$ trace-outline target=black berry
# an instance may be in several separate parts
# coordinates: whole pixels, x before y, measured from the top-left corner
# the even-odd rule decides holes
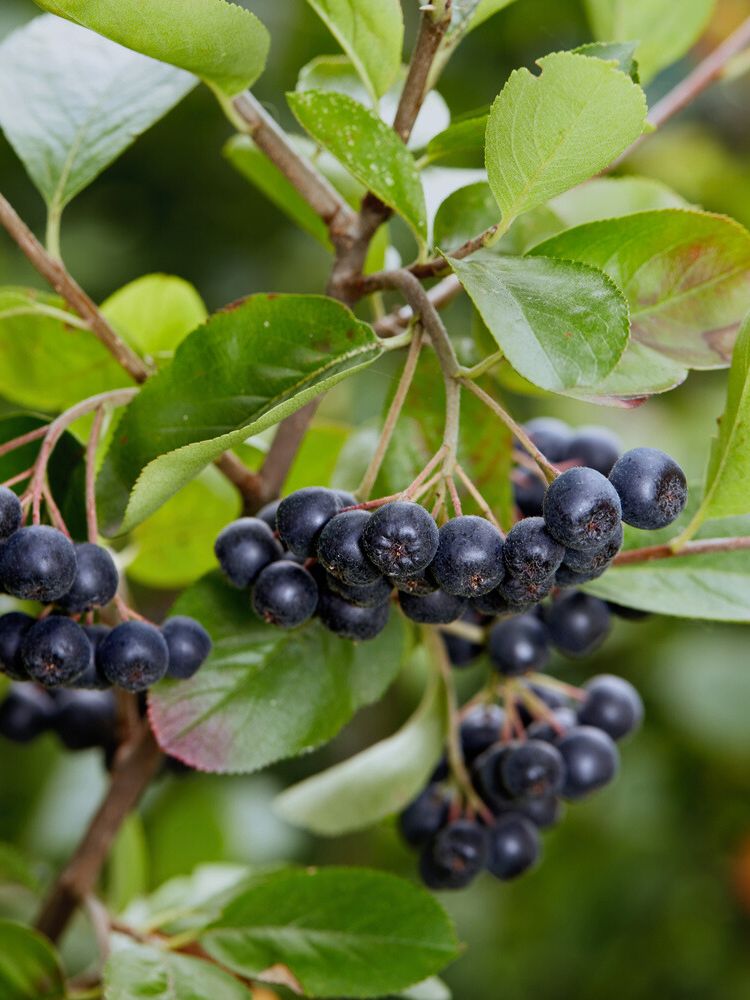
[[[499,741],[505,717],[503,710],[495,704],[478,706],[471,710],[461,722],[460,731],[460,738],[464,759],[470,764],[490,747]]]
[[[340,511],[343,505],[339,496],[335,491],[321,487],[308,487],[298,490],[283,499],[279,504],[276,515],[276,525],[281,539],[288,549],[296,555],[307,558],[315,555],[315,550],[318,538],[325,524]]]
[[[517,613],[521,610],[526,610],[531,606],[520,608],[511,605],[500,589],[496,588],[488,593],[472,599],[471,604],[472,609],[481,614],[492,617],[502,616]]]
[[[330,574],[347,584],[360,586],[374,583],[382,574],[368,559],[362,547],[362,534],[372,515],[364,510],[349,510],[336,515],[323,528],[317,543],[317,558]]]
[[[175,616],[165,620],[161,630],[167,645],[169,654],[169,664],[166,676],[175,679],[188,679],[196,673],[208,656],[212,647],[212,641],[207,631],[199,622],[189,616]]]
[[[538,476],[526,470],[515,470],[513,477],[513,489],[514,501],[524,517],[541,516],[543,508],[543,504],[546,488],[544,481]]]
[[[20,528],[22,521],[23,513],[20,501],[14,492],[6,487],[0,485],[0,541],[4,541]]]
[[[561,755],[551,743],[539,740],[530,739],[516,745],[503,757],[501,768],[502,785],[513,797],[530,797],[555,795],[561,791],[564,779],[564,767]]]
[[[379,576],[375,582],[364,585],[349,585],[326,573],[326,587],[351,604],[361,607],[375,607],[388,601],[393,589],[391,582],[385,577]]]
[[[421,846],[437,834],[447,822],[451,799],[449,793],[441,787],[434,785],[430,785],[404,809],[399,818],[399,826],[404,839],[413,846]]]
[[[525,817],[538,829],[546,829],[554,826],[561,820],[564,810],[563,804],[560,798],[551,795],[530,798],[523,800],[512,800],[507,803],[501,803],[493,810],[499,817],[510,813],[519,814]]]
[[[412,620],[421,624],[448,624],[457,620],[463,615],[467,608],[467,598],[449,594],[442,590],[438,590],[424,596],[417,596],[401,592],[398,596],[399,603],[404,614]]]
[[[560,596],[546,612],[545,619],[551,642],[562,652],[572,657],[586,656],[595,650],[604,642],[612,627],[611,613],[604,601],[580,591],[575,591]]]
[[[0,670],[12,679],[20,681],[28,679],[28,674],[23,664],[21,653],[21,647],[24,636],[34,624],[36,620],[32,616],[19,612],[10,612],[0,617]]]
[[[420,574],[432,561],[438,549],[439,535],[435,521],[425,509],[416,503],[397,501],[383,506],[374,512],[363,533],[363,546],[369,559],[384,575],[401,578]]]
[[[13,684],[0,707],[0,735],[13,742],[22,743],[30,742],[49,729],[55,716],[55,703],[49,693],[31,684]]]
[[[441,637],[444,643],[452,666],[460,668],[470,665],[483,653],[484,644],[473,640],[461,635],[456,635],[447,631],[441,631]],[[461,616],[461,620],[473,625],[477,625],[482,618],[474,610],[469,609]]]
[[[18,529],[0,549],[0,582],[6,591],[14,597],[48,603],[59,600],[71,587],[76,573],[76,556],[73,544],[63,533],[49,526],[38,525]]]
[[[57,710],[54,721],[54,728],[63,745],[70,750],[76,751],[100,747],[107,747],[115,743],[116,708],[114,694],[110,691],[94,691],[62,691],[56,705]]]
[[[511,610],[527,610],[545,598],[551,591],[555,583],[555,577],[551,576],[539,581],[531,581],[526,578],[513,575],[508,575],[498,587],[498,591],[504,598]]]
[[[608,475],[620,455],[621,447],[621,441],[613,432],[606,428],[594,426],[578,428],[569,441],[566,459],[575,461],[580,465],[592,468],[604,475]]]
[[[265,567],[257,578],[252,595],[252,605],[256,613],[266,622],[285,628],[290,628],[300,625],[308,620],[314,615],[318,601],[318,588],[313,578],[306,569],[294,562],[282,559]]]
[[[465,515],[449,520],[439,529],[439,545],[430,569],[438,583],[446,592],[465,597],[472,597],[487,593],[496,587],[504,577],[503,548],[503,538],[499,531],[487,519],[474,515]]]
[[[247,588],[253,584],[262,570],[268,565],[282,557],[283,551],[272,530],[266,522],[260,518],[246,517],[233,522],[223,529],[215,541],[214,549],[222,571],[232,584],[241,588]]]
[[[530,671],[540,671],[546,664],[549,658],[549,639],[546,627],[537,617],[531,614],[524,614],[495,624],[489,633],[488,648],[490,659],[497,670],[507,676],[518,676]]]
[[[495,877],[504,881],[510,880],[519,876],[531,868],[538,860],[541,850],[540,839],[537,829],[528,818],[518,813],[509,813],[498,818],[489,833],[489,854],[486,867]]]
[[[617,748],[611,737],[601,729],[590,726],[580,726],[571,730],[556,744],[565,764],[565,780],[561,794],[564,798],[572,800],[580,799],[608,784],[616,775],[619,765],[619,756]]]
[[[627,452],[618,460],[610,474],[610,480],[620,498],[622,506],[622,518],[626,523],[638,528],[652,530],[663,528],[677,519],[686,505],[688,494],[685,474],[678,464],[669,456],[657,449],[642,447]]]
[[[615,740],[619,740],[639,727],[643,718],[643,703],[637,691],[628,681],[613,675],[600,675],[590,679],[584,686],[587,695],[579,710],[578,717],[581,724],[601,729]]]
[[[71,587],[58,602],[61,608],[70,613],[79,613],[97,607],[102,607],[110,603],[117,591],[119,580],[117,568],[110,552],[101,546],[91,543],[82,543],[75,546],[76,564],[76,573]]]
[[[105,636],[109,634],[110,628],[103,625],[92,625],[83,627],[92,648],[93,655],[89,664],[82,674],[78,675],[68,686],[75,689],[88,690],[106,690],[112,686],[98,665],[98,649]]]
[[[97,658],[100,668],[111,682],[131,692],[142,692],[166,676],[169,660],[169,653],[166,641],[158,628],[145,622],[129,621],[114,627],[100,644],[97,653]]]
[[[539,583],[553,575],[563,561],[565,550],[548,532],[543,517],[529,517],[517,522],[508,534],[504,546],[503,555],[506,568],[510,574],[533,583]]]
[[[574,710],[566,705],[552,710],[548,717],[538,719],[529,725],[527,731],[528,738],[553,743],[557,742],[568,730],[574,728],[578,723],[578,718]]]
[[[581,467],[567,470],[558,476],[548,487],[544,501],[544,516],[548,531],[566,548],[585,550],[599,547],[607,542],[616,532],[622,514],[619,496],[611,482],[595,470]]]
[[[400,578],[393,578],[392,583],[398,590],[408,594],[419,596],[423,596],[432,593],[438,589],[438,585],[431,573],[429,566],[424,572],[412,576]]]
[[[446,825],[425,848],[421,857],[420,870],[423,880],[428,887],[435,889],[453,889],[462,888],[469,884],[485,866],[488,855],[487,830],[472,820],[460,819]]]
[[[342,637],[357,641],[365,641],[373,639],[381,632],[387,623],[390,611],[390,603],[386,602],[374,607],[360,607],[350,604],[335,594],[323,593],[320,597],[318,608],[318,615],[323,625],[330,631]]]
[[[76,622],[62,616],[52,615],[36,622],[24,635],[21,648],[22,661],[30,677],[49,688],[69,684],[86,671],[93,658],[93,650],[85,632]]]
[[[564,564],[558,570],[555,575],[555,585],[561,588],[566,588],[579,587],[601,576],[606,570],[609,564],[606,564],[598,569],[593,569],[586,572],[576,572]]]
[[[573,435],[570,427],[558,418],[541,417],[535,418],[523,425],[524,429],[534,444],[550,462],[555,463],[565,460],[569,457],[570,445]]]
[[[281,501],[277,499],[266,504],[258,510],[255,516],[266,523],[273,533],[276,531],[276,514]]]
[[[580,574],[586,574],[603,572],[609,565],[621,548],[623,541],[623,531],[621,522],[616,529],[611,539],[602,545],[592,550],[581,551],[573,549],[565,549],[564,566],[573,571]]]
[[[357,505],[358,501],[353,494],[345,490],[338,489],[334,489],[334,492],[340,500],[341,505],[345,508]]]

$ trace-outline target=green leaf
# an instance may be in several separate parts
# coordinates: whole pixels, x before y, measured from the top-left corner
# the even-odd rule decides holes
[[[532,253],[585,263],[604,270],[624,292],[630,304],[633,338],[687,368],[705,369],[724,367],[730,362],[736,334],[748,308],[748,289],[750,285],[750,232],[725,216],[695,211],[670,209],[645,212],[579,226],[536,246]]]
[[[632,339],[622,357],[612,372],[595,386],[589,387],[582,386],[569,391],[566,395],[597,404],[629,407],[639,405],[652,395],[672,390],[683,383],[689,373],[686,368]]]
[[[605,61],[613,61],[617,63],[619,69],[630,77],[636,85],[640,83],[639,77],[638,64],[634,57],[638,42],[629,41],[607,42],[602,41],[589,43],[579,46],[572,50],[575,53],[601,59]]]
[[[686,52],[698,38],[708,23],[714,8],[714,0],[682,0],[678,4],[672,0],[586,0],[585,5],[594,35],[601,40],[622,41],[638,39],[637,57],[641,75],[646,83],[660,70],[674,62]]]
[[[492,16],[511,4],[515,0],[457,0],[453,7],[455,7],[473,10],[470,16],[469,30],[473,30],[479,26]]]
[[[188,483],[175,495],[133,531],[131,541],[136,547],[136,556],[127,569],[128,577],[148,587],[171,589],[183,588],[193,583],[216,565],[212,546],[217,535],[227,523],[239,516],[239,496],[234,487],[215,468],[207,467],[196,480]]]
[[[13,33],[0,46],[0,125],[47,203],[50,215],[57,218],[67,203],[92,181],[145,131],[163,116],[192,89],[196,81],[188,74],[133,52],[83,28],[51,16],[39,16]]]
[[[128,48],[195,74],[221,93],[231,97],[251,86],[263,71],[269,47],[269,36],[264,26],[250,11],[224,0],[149,0],[147,18],[140,0],[35,0],[42,8],[90,29]]]
[[[306,91],[287,95],[290,107],[302,125],[314,139],[336,156],[353,175],[387,205],[404,217],[421,243],[426,241],[427,223],[424,194],[414,159],[394,131],[374,114],[347,95],[321,91]]]
[[[157,360],[169,358],[181,341],[207,318],[206,308],[199,294],[192,284],[176,276],[161,274],[149,274],[136,279],[115,292],[101,305],[101,310],[123,338],[142,355]]]
[[[379,698],[398,672],[404,655],[405,632],[402,618],[394,614],[384,632],[376,640],[359,645],[344,641],[325,630],[316,622],[292,631],[279,630],[260,621],[250,610],[249,596],[224,584],[217,573],[204,578],[179,599],[173,613],[196,616],[210,632],[215,645],[211,656],[194,678],[180,683],[162,682],[150,695],[151,720],[162,748],[199,769],[222,773],[254,771],[274,761],[310,750],[331,738],[358,708]]]
[[[501,257],[482,252],[466,260],[448,259],[451,266],[474,303],[488,328],[513,367],[533,384],[550,391],[562,391],[594,384],[609,375],[622,355],[628,340],[628,306],[616,286],[601,272],[569,261],[533,258]]]
[[[621,177],[604,177],[594,178],[582,185],[555,197],[548,203],[548,207],[559,219],[564,229],[594,221],[624,216],[639,212],[670,208],[689,208],[688,202],[664,184],[651,178],[632,175]]]
[[[35,892],[40,889],[40,881],[29,860],[13,845],[5,843],[0,843],[0,884],[16,884]]]
[[[157,1000],[195,1000],[209,997],[213,1000],[252,1000],[251,991],[228,973],[209,962],[154,947],[130,944],[110,956],[104,971],[104,1000],[141,1000],[148,997]]]
[[[459,247],[498,221],[498,212],[494,197],[487,183],[481,181],[458,189],[446,198],[439,207],[435,217],[433,229],[433,242],[447,252]]]
[[[375,102],[387,91],[394,82],[400,71],[404,29],[400,0],[380,0],[376,5],[369,0],[308,0],[309,4],[321,18],[347,54]]]
[[[681,618],[734,622],[750,622],[750,549],[696,555],[682,555],[640,563],[615,565],[601,577],[585,586],[584,590],[629,607]],[[626,529],[625,550],[667,542],[679,534],[679,530],[688,523],[697,506],[694,498],[678,524],[658,533]],[[750,516],[706,522],[695,536],[700,539],[740,537],[750,535]]]
[[[62,410],[96,393],[133,384],[131,380],[106,349],[90,332],[68,324],[67,315],[74,324],[77,320],[58,297],[32,289],[3,286],[0,290],[0,395],[22,406],[49,412]]]
[[[501,209],[506,228],[513,218],[591,177],[609,164],[641,134],[646,120],[646,103],[642,90],[614,66],[600,60],[562,51],[539,59],[541,75],[535,76],[525,68],[514,71],[493,104],[487,128],[485,156],[490,185]]]
[[[736,341],[729,376],[725,409],[720,419],[717,438],[713,439],[707,474],[703,501],[690,526],[691,530],[707,518],[718,518],[750,513],[750,318],[745,321]]]
[[[488,115],[482,115],[456,122],[432,138],[426,148],[422,163],[428,164],[441,160],[449,160],[455,157],[470,154],[482,155],[484,149],[485,137]]]
[[[323,835],[338,835],[365,828],[401,810],[423,789],[442,754],[447,722],[447,706],[444,684],[433,672],[418,709],[398,732],[352,757],[286,790],[276,799],[275,809],[282,818],[293,824]]]
[[[278,981],[279,966],[296,980],[307,997],[378,997],[398,991],[436,972],[457,956],[456,937],[445,912],[426,891],[392,875],[363,869],[330,868],[310,871],[285,871],[269,877],[232,902],[219,920],[200,937],[207,952],[231,970],[255,979]]]
[[[258,148],[249,136],[238,135],[232,137],[224,147],[224,154],[237,171],[253,184],[275,205],[326,248],[332,249],[327,227],[285,176]]]
[[[98,491],[103,529],[112,534],[130,529],[151,514],[225,450],[243,442],[249,436],[275,424],[326,389],[376,359],[383,351],[370,327],[358,321],[347,308],[324,296],[252,295],[238,305],[214,315],[180,344],[170,365],[151,378],[125,412],[99,477]]]
[[[5,1000],[63,1000],[66,994],[62,969],[57,955],[45,937],[30,928],[7,920],[0,920],[0,996]]]

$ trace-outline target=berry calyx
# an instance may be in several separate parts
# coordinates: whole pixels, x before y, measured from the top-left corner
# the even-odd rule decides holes
[[[499,672],[507,676],[519,676],[530,671],[540,671],[546,664],[549,658],[549,639],[546,627],[535,615],[527,613],[496,624],[489,633],[488,651],[491,662]]]
[[[336,515],[323,528],[317,543],[317,556],[319,561],[331,575],[350,585],[360,586],[374,583],[382,574],[368,559],[362,546],[362,535],[372,516],[367,510],[349,510]]]
[[[235,586],[243,589],[252,585],[260,573],[266,566],[282,557],[283,550],[266,521],[256,517],[245,517],[237,520],[226,526],[217,537],[213,547],[220,566],[227,579]]]
[[[583,467],[576,467],[563,472],[550,484],[545,495],[543,509],[547,529],[558,542],[567,548],[583,550],[596,548],[606,543],[615,533],[622,518],[620,499],[612,483],[596,470]]]
[[[50,603],[59,600],[70,588],[76,576],[76,556],[73,544],[63,533],[54,528],[43,525],[36,525],[18,529],[0,549],[0,582],[8,594],[21,599]]]
[[[619,459],[611,471],[609,478],[620,498],[622,506],[622,518],[628,525],[647,530],[657,530],[674,522],[682,512],[687,502],[688,493],[685,473],[670,456],[654,448],[642,447],[627,452]]]
[[[581,574],[598,574],[606,569],[619,551],[622,545],[624,536],[622,523],[620,523],[611,538],[601,546],[591,550],[581,551],[573,549],[565,549],[565,555],[563,561],[563,566],[574,572]]]
[[[70,613],[79,613],[97,607],[103,607],[110,603],[116,594],[119,582],[119,575],[113,558],[108,550],[96,544],[87,542],[75,545],[76,571],[72,585],[58,602],[61,608]]]
[[[158,628],[146,622],[128,621],[113,628],[101,642],[97,651],[97,663],[109,681],[133,693],[144,691],[162,679],[166,675],[169,662],[169,651],[166,641]]]
[[[438,549],[439,533],[434,520],[424,508],[414,502],[396,501],[378,508],[372,515],[363,532],[362,543],[368,558],[384,576],[400,578],[409,577],[422,573],[432,561]]]
[[[30,677],[46,687],[55,687],[69,684],[89,667],[93,657],[93,651],[86,633],[75,621],[58,615],[52,615],[36,622],[24,635],[21,647],[22,662]]]
[[[306,558],[314,556],[318,538],[323,528],[331,518],[338,514],[343,505],[340,497],[335,491],[322,487],[305,487],[294,492],[280,502],[276,514],[276,525],[282,542],[295,555]]]
[[[256,613],[265,621],[283,628],[293,628],[306,622],[314,615],[318,601],[318,588],[311,574],[299,564],[286,560],[280,560],[265,567],[257,578],[252,595],[252,606]]]
[[[183,680],[192,677],[202,665],[212,650],[212,640],[205,628],[197,621],[191,617],[178,615],[167,619],[162,626],[162,634],[168,647],[169,661],[166,677]]]

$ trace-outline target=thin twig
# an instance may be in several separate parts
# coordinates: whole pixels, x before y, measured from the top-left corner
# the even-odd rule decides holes
[[[2,486],[9,488],[22,482],[29,478],[33,473],[33,466],[28,469],[9,478],[9,479],[2,483]]]
[[[503,531],[496,516],[478,488],[460,464],[456,463],[455,468],[455,472],[486,518],[504,535]]]
[[[414,311],[409,304],[375,322],[374,329],[379,336],[385,338],[397,336],[406,328],[413,319]],[[449,304],[463,291],[462,287],[455,275],[450,275],[427,291],[427,297],[436,310],[440,310]]]
[[[420,22],[419,31],[410,62],[409,69],[392,127],[405,144],[408,140],[429,88],[429,79],[434,61],[451,20],[451,5],[450,0],[436,18],[433,11],[424,10]]]
[[[461,517],[463,513],[462,506],[456,485],[452,474],[445,477],[447,488],[451,498],[451,502],[456,516]]]
[[[105,412],[104,406],[99,406],[96,411],[92,427],[87,444],[86,457],[85,499],[87,526],[87,534],[89,542],[94,543],[98,542],[98,526],[96,506],[96,458]]]
[[[616,566],[636,564],[658,560],[715,553],[738,551],[750,549],[750,536],[737,536],[739,537],[717,538],[690,541],[678,548],[673,547],[673,543],[661,544],[622,552],[617,555],[613,563]]]
[[[42,494],[51,522],[57,529],[70,538],[70,532],[59,508],[54,498],[48,482],[45,477],[42,489]],[[35,520],[34,523],[38,524],[40,520]]]
[[[31,431],[17,437],[3,444],[0,448],[0,457],[28,444],[45,437],[50,424],[45,424]]]

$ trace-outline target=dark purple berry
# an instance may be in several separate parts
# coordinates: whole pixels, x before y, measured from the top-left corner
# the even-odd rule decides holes
[[[401,592],[398,596],[399,603],[404,614],[412,620],[421,624],[448,624],[462,617],[468,606],[467,598],[451,595],[442,590],[438,590],[425,596],[417,596]]]
[[[484,644],[468,638],[464,636],[441,630],[440,634],[447,651],[452,667],[462,668],[471,665],[484,651]],[[474,610],[470,609],[461,616],[461,620],[473,625],[477,625],[481,618]]]
[[[24,635],[21,648],[22,661],[30,677],[46,687],[55,687],[69,684],[89,668],[93,657],[93,650],[85,632],[76,622],[62,616],[52,615],[36,622]]]
[[[113,558],[108,550],[96,544],[87,542],[75,545],[76,565],[76,573],[71,587],[58,602],[61,608],[70,613],[80,613],[96,607],[102,607],[110,603],[116,594],[119,582],[119,575]]]
[[[7,487],[0,486],[0,541],[4,541],[21,527],[23,515],[21,504],[16,494]]]
[[[517,470],[513,477],[513,494],[515,503],[524,517],[541,516],[546,488],[545,482],[538,476],[526,470]]]
[[[420,872],[426,885],[434,890],[464,888],[476,877],[486,864],[488,853],[487,830],[474,821],[459,818],[443,828],[424,849],[420,863]]]
[[[463,754],[465,760],[469,765],[490,747],[499,741],[505,718],[505,713],[497,704],[479,705],[470,711],[463,719],[460,726],[460,737]]]
[[[549,795],[522,800],[516,799],[506,803],[501,803],[494,811],[497,816],[503,816],[512,813],[519,814],[525,817],[538,829],[546,829],[558,825],[564,813],[564,807],[560,797]]]
[[[621,548],[623,541],[623,530],[621,522],[611,539],[602,545],[592,550],[581,551],[573,549],[566,549],[563,564],[567,568],[579,574],[599,573],[606,570]]]
[[[439,539],[438,528],[430,514],[418,504],[404,501],[398,501],[384,505],[375,511],[366,526],[362,540],[365,551],[371,562],[386,576],[402,578],[422,573],[432,561],[437,551]]]
[[[187,616],[175,616],[166,620],[162,626],[162,634],[167,644],[169,655],[168,677],[174,679],[187,679],[193,676],[206,660],[212,649],[212,640],[205,628],[196,620]]]
[[[37,525],[18,529],[0,549],[0,581],[6,592],[17,598],[51,603],[60,599],[72,586],[76,573],[76,556],[73,544],[63,533],[49,526]]]
[[[583,586],[584,584],[600,577],[606,570],[609,564],[606,564],[601,568],[584,572],[576,572],[564,564],[557,570],[554,580],[556,586],[562,588],[575,588]]]
[[[607,476],[618,459],[621,451],[622,443],[615,433],[604,427],[592,426],[578,428],[570,439],[566,459],[576,461],[579,465],[589,467]]]
[[[19,681],[28,680],[28,674],[23,664],[21,656],[21,647],[24,636],[35,623],[36,619],[29,615],[19,612],[10,612],[0,616],[0,670],[12,679]]]
[[[473,515],[465,515],[449,520],[440,528],[438,549],[429,569],[442,589],[449,593],[468,598],[488,593],[498,585],[504,576],[503,550],[503,538],[499,531],[485,518]]]
[[[551,576],[540,581],[531,581],[523,577],[508,575],[498,587],[498,592],[503,596],[511,610],[515,609],[521,611],[529,609],[544,599],[551,591],[555,583],[555,577]]]
[[[514,576],[532,583],[539,583],[546,580],[555,573],[562,562],[566,550],[547,531],[544,519],[540,517],[528,517],[516,523],[506,537],[503,553],[506,569]]]
[[[322,592],[318,607],[318,615],[324,627],[338,636],[356,641],[365,641],[373,639],[385,628],[390,614],[390,601],[373,607],[360,607],[350,604],[335,594]]]
[[[399,818],[399,826],[403,837],[411,846],[421,846],[437,834],[447,823],[451,799],[449,792],[439,786],[430,785],[404,809]]]
[[[77,690],[108,690],[112,685],[98,665],[98,650],[101,643],[111,630],[108,626],[100,625],[91,625],[82,627],[91,645],[93,654],[91,661],[83,673],[74,679],[68,686]]]
[[[77,751],[99,747],[108,747],[116,741],[116,704],[114,694],[110,691],[75,690],[61,692],[56,705],[54,728],[63,745],[69,750]]]
[[[669,456],[657,449],[642,447],[627,451],[617,462],[608,477],[620,498],[622,506],[622,519],[628,524],[641,529],[656,530],[673,523],[683,511],[687,502],[688,492],[685,474],[678,464]]]
[[[334,492],[340,500],[341,505],[345,508],[357,505],[358,501],[353,494],[345,490],[338,489],[334,489]]]
[[[590,726],[580,726],[571,730],[556,744],[565,764],[565,782],[561,793],[564,798],[571,800],[578,800],[603,787],[615,777],[619,767],[619,755],[616,745],[610,736],[601,729]]]
[[[527,606],[522,607],[512,606],[498,587],[487,594],[471,599],[471,608],[480,614],[492,617],[515,615],[522,611],[528,610],[533,606],[531,603]]]
[[[504,788],[514,797],[530,798],[539,796],[556,795],[561,791],[564,780],[564,767],[561,755],[551,743],[540,740],[529,739],[514,746],[503,758],[501,766],[501,777]]]
[[[584,686],[587,693],[578,713],[578,718],[581,724],[601,729],[615,740],[621,739],[637,729],[641,724],[644,712],[643,703],[637,690],[625,679],[612,675],[599,675],[590,679]]]
[[[55,703],[49,693],[32,684],[12,684],[7,695],[0,705],[0,735],[16,743],[26,743],[32,741],[50,728],[55,715]]]
[[[362,536],[365,528],[372,516],[368,511],[355,509],[343,512],[333,517],[323,528],[317,543],[317,556],[319,561],[331,575],[350,585],[360,586],[374,583],[382,575],[368,559],[362,546]]]
[[[552,710],[549,717],[537,719],[528,726],[527,733],[529,739],[555,743],[569,730],[578,725],[578,718],[574,710],[568,706],[562,706]]]
[[[318,588],[314,579],[306,569],[294,562],[286,560],[280,560],[265,567],[256,580],[252,595],[252,606],[256,613],[266,622],[283,628],[293,628],[307,621],[314,615],[318,602]]]
[[[569,457],[569,449],[573,434],[571,428],[564,422],[556,418],[542,417],[532,419],[522,426],[534,444],[550,462],[555,463],[562,461]]]
[[[361,607],[375,607],[388,601],[393,591],[392,583],[385,577],[379,576],[375,582],[364,585],[349,585],[326,573],[326,584],[327,588],[351,604]]]
[[[266,504],[258,510],[255,516],[266,523],[273,533],[276,531],[276,514],[281,501],[279,498]]]
[[[417,596],[423,596],[432,593],[438,589],[438,583],[434,580],[429,567],[424,572],[412,576],[400,578],[393,578],[391,582],[399,591]]]
[[[545,620],[551,641],[560,652],[573,657],[586,656],[598,648],[604,641],[611,630],[612,624],[611,614],[605,602],[580,590],[561,595],[546,611]]]
[[[217,537],[214,548],[220,566],[227,579],[235,586],[243,589],[251,586],[265,567],[281,558],[283,554],[283,550],[267,523],[259,518],[248,517],[239,519],[226,526]]]
[[[343,505],[336,492],[322,487],[307,487],[295,491],[280,502],[276,516],[277,529],[282,541],[293,554],[306,558],[314,556],[318,538],[323,528],[331,518],[338,514]]]
[[[488,651],[491,662],[499,672],[507,676],[519,676],[530,671],[541,671],[549,660],[549,637],[545,625],[533,614],[524,614],[495,624],[489,632]]]
[[[509,813],[499,817],[489,832],[489,856],[487,862],[487,868],[496,878],[505,881],[515,878],[529,870],[539,859],[541,847],[538,831],[530,820],[519,813]]]
[[[544,501],[544,516],[548,531],[566,548],[584,550],[596,548],[606,543],[616,532],[622,514],[619,496],[610,481],[595,470],[577,466],[562,473],[548,486]]]
[[[169,653],[166,641],[158,628],[148,623],[137,621],[129,621],[114,627],[98,647],[97,660],[100,668],[111,682],[133,693],[144,691],[165,677],[169,662]]]

